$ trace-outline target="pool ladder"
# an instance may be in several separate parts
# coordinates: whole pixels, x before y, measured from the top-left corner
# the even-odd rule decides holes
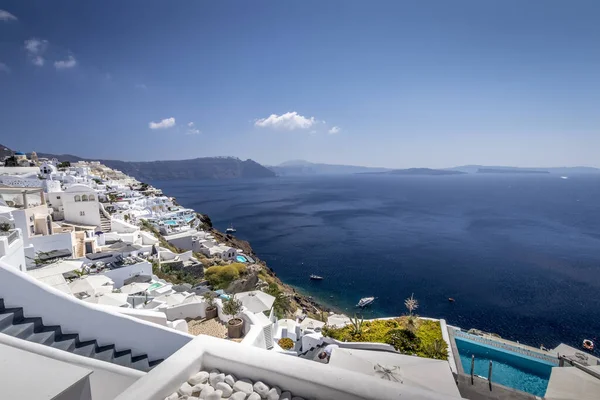
[[[492,360],[489,360],[488,376],[487,378],[490,392],[492,389],[492,376],[493,364]],[[474,371],[475,359],[475,355],[472,355],[471,362],[470,377],[471,375],[471,385],[474,385],[474,375],[475,377]]]

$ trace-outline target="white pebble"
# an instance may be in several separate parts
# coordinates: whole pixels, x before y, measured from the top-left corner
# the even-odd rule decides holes
[[[201,392],[199,397],[201,398],[199,399],[207,399],[207,396],[215,391],[215,390],[212,386],[208,385],[206,385]]]
[[[226,375],[225,379],[225,383],[233,387],[234,384],[237,379],[233,375],[229,374],[230,375]]]
[[[192,388],[192,394],[199,394],[204,388],[204,387],[208,385],[209,384],[202,383],[201,383],[194,385]]]
[[[229,400],[245,400],[247,395],[246,393],[242,392],[234,392],[229,398]]]
[[[216,385],[215,389],[220,390],[222,391],[223,395],[224,398],[230,397],[233,392],[233,390],[231,386],[225,382],[220,382]]]
[[[215,374],[211,373],[209,379],[210,385],[214,388],[216,388],[216,385],[221,382],[224,382],[225,380],[225,374],[219,373],[221,374]]]
[[[269,391],[269,387],[267,385],[260,381],[259,381],[255,383],[253,387],[254,391],[255,392],[260,395],[261,398],[265,399]]]
[[[261,400],[261,396],[257,393],[255,391],[248,396],[246,400]]]
[[[222,373],[217,369],[213,369],[209,372],[211,373],[215,373],[218,374]]]
[[[200,371],[188,379],[188,383],[193,386],[194,385],[207,382],[210,374],[204,371]]]
[[[177,400],[179,397],[178,393],[175,392],[165,398],[165,400]]]
[[[188,396],[192,395],[192,386],[186,382],[182,384],[178,391],[179,394]]]
[[[248,395],[249,394],[253,393],[254,389],[253,388],[252,382],[246,379],[243,379],[236,382],[235,383],[233,387],[234,391],[239,392],[243,392]]]
[[[219,390],[215,390],[215,391],[207,395],[206,400],[221,400],[222,396],[222,392]]]
[[[281,392],[281,390],[277,387],[272,387],[267,394],[266,399],[269,400],[280,400]]]

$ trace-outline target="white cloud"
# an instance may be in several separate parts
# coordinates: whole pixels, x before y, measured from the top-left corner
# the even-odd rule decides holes
[[[295,112],[288,112],[282,115],[272,114],[269,117],[256,120],[254,124],[256,127],[278,129],[288,130],[303,129],[308,129],[318,122],[313,117],[307,118]]]
[[[24,47],[28,54],[30,58],[32,63],[37,66],[42,66],[45,64],[45,60],[43,56],[48,46],[48,41],[35,38],[24,41]]]
[[[25,40],[24,45],[25,43],[25,48],[29,53],[34,54],[39,54],[44,53],[46,49],[48,44],[48,40],[42,40],[35,38],[31,38],[33,39]]]
[[[34,56],[36,57],[32,57],[32,63],[37,66],[42,66],[45,64],[45,60],[43,57],[39,56]]]
[[[337,126],[334,126],[330,129],[329,129],[328,133],[331,134],[339,134],[337,133],[341,132],[341,128]]]
[[[17,20],[17,17],[10,13],[4,10],[0,10],[0,21],[6,21]]]
[[[0,72],[10,73],[11,71],[11,69],[5,64],[1,62],[0,63]]]
[[[149,128],[152,129],[167,129],[172,127],[175,126],[175,118],[171,117],[172,118],[167,118],[162,120],[159,122],[150,122],[149,124]]]
[[[147,90],[147,86],[145,84],[141,83],[142,84],[136,84],[135,87],[137,89]]]
[[[190,122],[187,124],[188,128],[185,134],[192,135],[196,135],[201,133],[201,131],[195,127],[195,126],[194,122]]]
[[[57,70],[68,69],[75,67],[77,64],[77,60],[71,55],[70,54],[66,60],[54,61],[54,65]]]

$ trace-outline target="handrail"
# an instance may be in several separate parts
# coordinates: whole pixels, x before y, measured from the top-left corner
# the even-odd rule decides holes
[[[559,358],[561,362],[567,362],[576,368],[592,376],[597,379],[600,379],[600,373],[597,372],[582,364],[563,355],[559,355]]]
[[[454,336],[461,337],[477,342],[498,348],[521,354],[548,362],[558,365],[558,358],[553,357],[543,354],[519,347],[503,343],[497,341],[466,333],[462,331],[456,330],[454,332]]]

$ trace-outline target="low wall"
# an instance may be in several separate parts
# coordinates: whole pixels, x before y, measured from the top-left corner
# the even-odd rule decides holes
[[[365,342],[342,342],[328,337],[324,337],[323,340],[325,343],[338,345],[341,348],[350,348],[364,350],[384,351],[398,353],[393,346],[385,343]]]
[[[204,318],[205,316],[206,303],[202,302],[200,303],[190,303],[178,305],[164,309],[164,313],[166,314],[166,318],[170,321],[179,319],[192,318]]]
[[[99,307],[105,308],[105,309],[117,311],[118,313],[149,322],[157,324],[163,326],[168,326],[167,322],[167,318],[165,314],[161,312],[148,310],[128,308],[121,307],[103,306],[99,305]]]
[[[110,278],[114,283],[114,288],[119,288],[123,286],[125,280],[131,277],[138,275],[152,275],[152,266],[148,261],[144,261],[134,265],[130,265],[115,269],[103,271],[102,274]]]
[[[63,331],[67,333],[79,333],[81,340],[87,340],[96,339],[100,345],[115,344],[118,349],[131,349],[135,355],[146,354],[152,359],[165,359],[189,342],[194,337],[161,326],[125,315],[113,310],[82,301],[38,281],[26,274],[4,263],[0,263],[0,297],[3,298],[7,307],[23,307],[26,316],[37,317],[42,317],[45,325],[60,325]]]
[[[0,343],[39,355],[79,366],[93,371],[89,378],[90,382],[92,397],[95,400],[112,400],[139,379],[147,374],[144,372],[101,361],[91,358],[77,355],[73,353],[60,350],[33,342],[20,339],[4,334],[0,334]]]
[[[309,399],[336,399],[353,400],[376,399],[442,400],[454,398],[408,385],[404,385],[332,366],[248,346],[240,350],[240,344],[211,337],[200,335],[171,357],[156,367],[144,377],[136,382],[114,400],[161,400],[177,390],[188,378],[201,369],[208,370],[215,368],[240,378],[246,378],[256,381],[262,381],[270,386],[275,385],[285,390],[291,391],[294,395]]]

